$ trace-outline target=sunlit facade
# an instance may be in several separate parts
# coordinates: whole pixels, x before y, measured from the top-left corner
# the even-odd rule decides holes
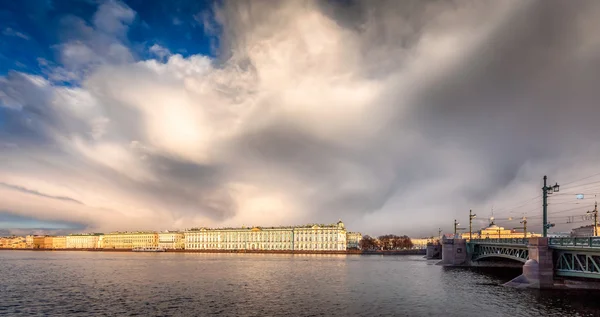
[[[289,227],[263,227],[241,228],[222,228],[218,229],[200,228],[185,230],[185,250],[300,250],[323,251],[342,251],[347,249],[347,233],[343,223],[340,220],[337,224],[325,225],[312,225]]]
[[[64,236],[54,236],[52,240],[52,248],[55,249],[66,249],[66,237]]]
[[[411,238],[411,241],[413,245],[413,249],[426,249],[428,243],[433,243],[439,239],[431,238]]]
[[[162,232],[158,233],[158,247],[162,249],[184,249],[185,247],[184,233],[180,232],[171,231]]]
[[[32,235],[27,235],[25,238],[26,243],[26,247],[29,248],[33,248],[33,240],[34,236]]]
[[[25,237],[13,236],[9,237],[0,237],[0,248],[11,249],[18,249],[27,248],[26,239]]]
[[[145,248],[154,248],[158,247],[158,233],[154,232],[116,232],[103,235],[102,246],[105,249],[122,249]]]
[[[33,248],[36,249],[40,249],[44,248],[45,244],[45,237],[43,236],[33,236],[32,242],[33,244]]]
[[[495,239],[502,238],[500,239],[511,238],[524,238],[525,236],[528,238],[536,237],[540,237],[542,235],[537,233],[529,232],[525,235],[525,232],[518,232],[514,230],[506,229],[495,224],[491,223],[488,227],[484,228],[477,232],[473,232],[472,235],[473,239]],[[469,233],[461,233],[461,238],[465,239],[469,239]]]
[[[102,248],[102,234],[73,234],[66,237],[66,249],[95,249]]]
[[[43,242],[43,246],[42,244],[41,248],[46,249],[52,249],[53,247],[53,241],[54,237],[52,236],[45,236]]]

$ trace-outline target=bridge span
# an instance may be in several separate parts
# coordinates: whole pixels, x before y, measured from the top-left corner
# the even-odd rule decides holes
[[[511,260],[496,263],[492,266],[514,266],[514,263],[520,263],[523,267],[523,274],[507,284],[511,286],[522,287],[545,288],[567,287],[600,288],[600,237],[574,238],[541,238],[537,237],[525,239],[468,239],[446,239],[442,241],[442,258],[441,265],[452,266],[481,266],[491,260]]]

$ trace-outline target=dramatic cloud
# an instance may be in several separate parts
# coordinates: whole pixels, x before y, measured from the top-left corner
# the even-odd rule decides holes
[[[60,86],[53,78],[11,71],[0,82],[0,149],[0,211],[42,220],[84,224],[89,230],[164,229],[203,226],[277,225],[344,220],[350,229],[372,234],[393,233],[434,236],[439,226],[450,232],[453,219],[464,220],[470,208],[485,219],[494,205],[496,218],[531,216],[530,229],[539,231],[540,202],[538,198],[541,178],[547,172],[552,181],[567,182],[598,173],[599,92],[600,40],[597,33],[600,5],[593,1],[568,4],[557,1],[494,1],[418,2],[372,1],[341,3],[306,1],[237,1],[193,16],[206,30],[219,33],[219,57],[172,55],[169,49],[155,44],[148,49],[157,59],[137,60],[128,48],[127,31],[137,14],[121,2],[110,1],[100,5],[90,24],[75,16],[63,19],[71,31],[57,48],[63,65],[52,67],[54,76],[76,73],[77,85]],[[564,211],[563,216],[585,213],[566,195],[556,197],[552,212]],[[563,191],[595,191],[593,178],[583,183],[564,184]],[[505,219],[502,224],[512,229],[519,221]],[[562,231],[571,225],[558,223],[564,218],[554,218]]]

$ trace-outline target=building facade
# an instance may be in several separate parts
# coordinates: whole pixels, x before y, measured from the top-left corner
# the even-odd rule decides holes
[[[362,239],[362,234],[358,232],[347,232],[347,236],[346,240],[347,244],[347,249],[359,249],[360,247],[360,242]]]
[[[43,244],[41,248],[46,249],[53,249],[53,241],[54,237],[50,236],[46,236],[45,235]]]
[[[343,223],[340,220],[337,224],[325,225],[310,225],[290,227],[264,227],[242,228],[223,228],[219,229],[199,228],[186,230],[184,234],[186,250],[301,250],[324,251],[336,251],[347,250],[347,233]]]
[[[472,235],[473,239],[493,239],[520,238],[524,238],[541,237],[541,234],[530,232],[526,233],[513,230],[498,226],[492,222],[489,226],[480,230],[481,231],[473,232]],[[460,234],[462,239],[469,239],[469,232]]]
[[[26,239],[25,237],[13,236],[9,237],[0,237],[0,248],[9,249],[20,249],[27,248]]]
[[[66,236],[54,236],[52,240],[52,249],[66,249]]]
[[[185,249],[185,244],[184,233],[180,232],[167,231],[158,233],[158,247],[164,249]]]
[[[431,238],[411,238],[411,242],[413,243],[413,249],[425,249],[427,248],[427,244],[431,243],[435,243],[435,241],[439,241],[439,239]],[[467,237],[468,239],[468,234]]]
[[[572,229],[571,234],[572,237],[590,237],[600,235],[600,226],[596,226],[596,231],[594,231],[594,225],[586,225],[588,226],[584,226],[577,228]]]
[[[154,248],[158,247],[158,233],[154,232],[115,232],[113,233],[105,234],[103,238],[103,249],[122,249],[145,248]]]
[[[35,236],[31,235],[27,235],[25,238],[26,243],[26,247],[29,248],[33,248],[33,237]]]
[[[45,237],[43,236],[33,236],[32,240],[33,248],[35,249],[39,249],[44,248],[45,244]]]
[[[95,233],[93,234],[73,234],[66,237],[66,249],[95,249],[102,248],[102,234]]]

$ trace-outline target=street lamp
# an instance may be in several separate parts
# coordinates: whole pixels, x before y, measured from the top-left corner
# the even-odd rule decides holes
[[[559,186],[556,182],[554,186],[547,186],[547,176],[544,176],[543,181],[544,179],[544,186],[542,187],[543,197],[543,237],[547,237],[547,231],[550,227],[554,227],[554,224],[549,224],[547,221],[547,201],[548,195],[553,193],[555,192],[559,192]]]
[[[595,207],[593,211],[587,211],[588,214],[593,214],[594,218],[594,227],[593,232],[594,236],[597,236],[598,234],[597,230],[598,222],[597,220],[598,216],[597,201],[595,204]]]
[[[469,240],[472,240],[472,221],[475,217],[476,219],[476,214],[472,214],[472,210],[470,210],[469,217]]]
[[[457,231],[460,230],[464,230],[464,228],[460,228],[457,226],[461,225],[457,222],[456,218],[454,221],[454,237],[456,240],[457,236]]]
[[[523,227],[524,233],[524,239],[528,238],[527,237],[527,221],[526,217],[523,217],[523,220],[519,223],[521,223],[525,226]]]
[[[458,226],[460,225],[455,218],[454,223],[454,234],[455,238],[456,238]]]

